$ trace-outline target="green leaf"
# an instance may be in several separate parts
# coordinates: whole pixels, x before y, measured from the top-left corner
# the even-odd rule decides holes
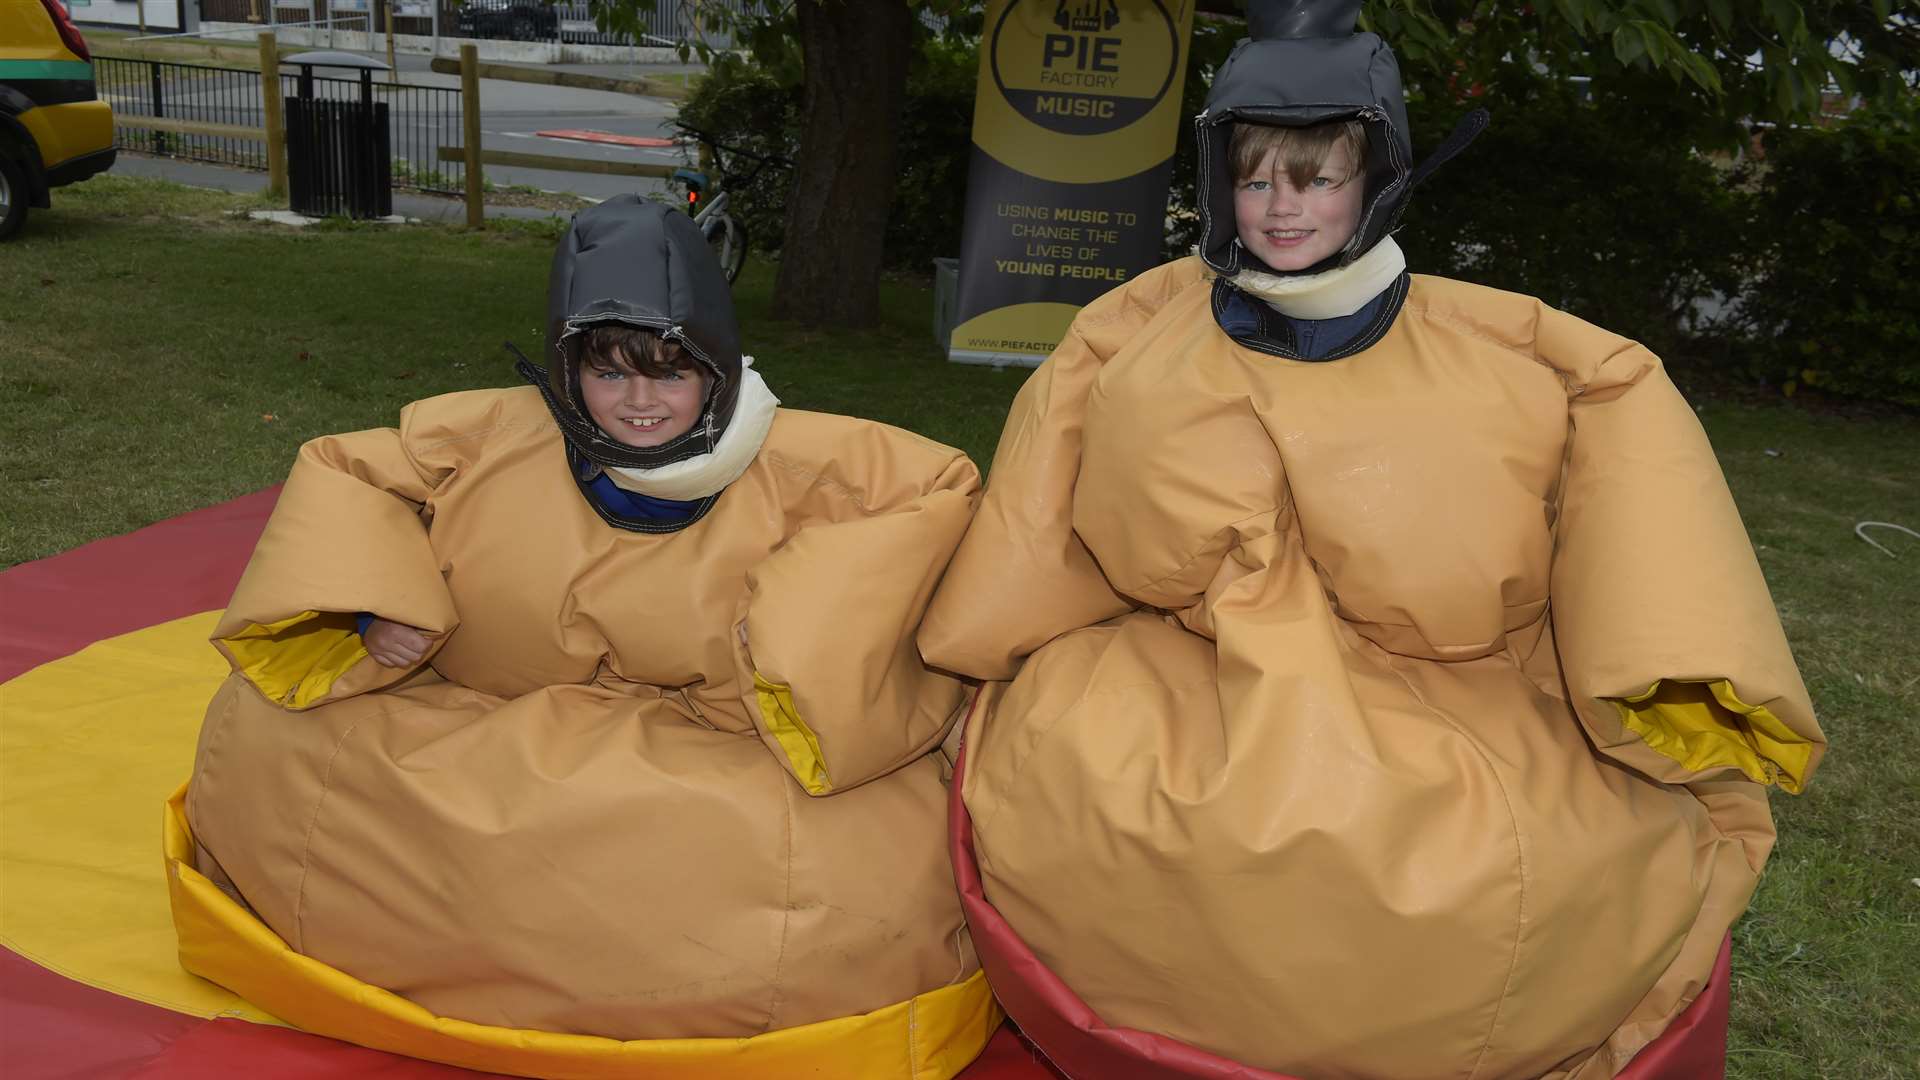
[[[1800,6],[1793,0],[1764,0],[1763,7],[1768,20],[1783,39],[1791,36],[1796,24],[1803,24]]]
[[[1643,42],[1650,63],[1656,70],[1666,68],[1670,45],[1676,51],[1680,51],[1678,46],[1664,30],[1656,24],[1641,19],[1634,24]]]
[[[1775,103],[1781,120],[1787,120],[1796,115],[1797,106],[1798,80],[1794,71],[1789,69],[1775,71],[1772,75]]]
[[[1613,45],[1615,56],[1623,66],[1632,66],[1646,53],[1646,45],[1635,25],[1630,22],[1620,26],[1613,34]]]
[[[1709,0],[1708,7],[1711,20],[1716,27],[1724,34],[1731,33],[1734,22],[1734,17],[1731,0]]]
[[[1555,0],[1555,4],[1568,24],[1576,33],[1584,36],[1587,30],[1585,13],[1581,6],[1573,0]]]
[[[1706,58],[1694,53],[1688,53],[1690,73],[1696,83],[1716,96],[1724,95],[1724,87],[1718,71],[1714,64]]]

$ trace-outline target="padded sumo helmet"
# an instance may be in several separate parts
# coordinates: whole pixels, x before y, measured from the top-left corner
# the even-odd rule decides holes
[[[567,443],[576,454],[602,467],[653,469],[712,452],[732,419],[740,392],[743,365],[730,288],[700,229],[686,214],[628,193],[576,214],[555,252],[549,279],[546,368],[521,359],[519,373],[540,389]],[[579,394],[579,352],[568,341],[595,326],[617,324],[650,330],[686,349],[707,371],[709,384],[703,414],[688,432],[657,447],[631,447],[610,438],[593,422]]]
[[[1365,193],[1358,229],[1344,249],[1297,273],[1311,274],[1350,264],[1396,228],[1412,187],[1485,128],[1488,116],[1480,109],[1469,115],[1432,157],[1415,169],[1399,67],[1391,50],[1378,35],[1354,32],[1361,0],[1249,0],[1249,38],[1240,42],[1215,76],[1205,109],[1195,120],[1199,167],[1198,196],[1202,218],[1201,255],[1208,266],[1225,277],[1247,268],[1278,274],[1241,248],[1235,230],[1233,174],[1228,150],[1236,121],[1294,127],[1357,119],[1363,123],[1369,140],[1364,166]]]

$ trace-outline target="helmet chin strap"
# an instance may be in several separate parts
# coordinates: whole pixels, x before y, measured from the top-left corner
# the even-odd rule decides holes
[[[1409,188],[1416,188],[1440,166],[1461,152],[1490,125],[1490,115],[1485,108],[1476,108],[1461,118],[1450,133],[1435,150],[1412,171],[1409,182]]]

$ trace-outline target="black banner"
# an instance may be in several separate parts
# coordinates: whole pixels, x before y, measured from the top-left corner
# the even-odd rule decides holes
[[[960,362],[1036,364],[1052,351],[1081,305],[1161,262],[1165,207],[1192,13],[1187,0],[1108,0],[992,0],[986,13],[958,287],[957,322],[949,347],[949,358]]]

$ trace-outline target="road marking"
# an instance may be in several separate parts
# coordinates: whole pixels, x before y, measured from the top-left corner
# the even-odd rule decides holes
[[[591,129],[553,129],[535,132],[535,136],[561,140],[568,140],[633,148],[670,148],[677,145],[676,140],[654,137],[623,135]]]

